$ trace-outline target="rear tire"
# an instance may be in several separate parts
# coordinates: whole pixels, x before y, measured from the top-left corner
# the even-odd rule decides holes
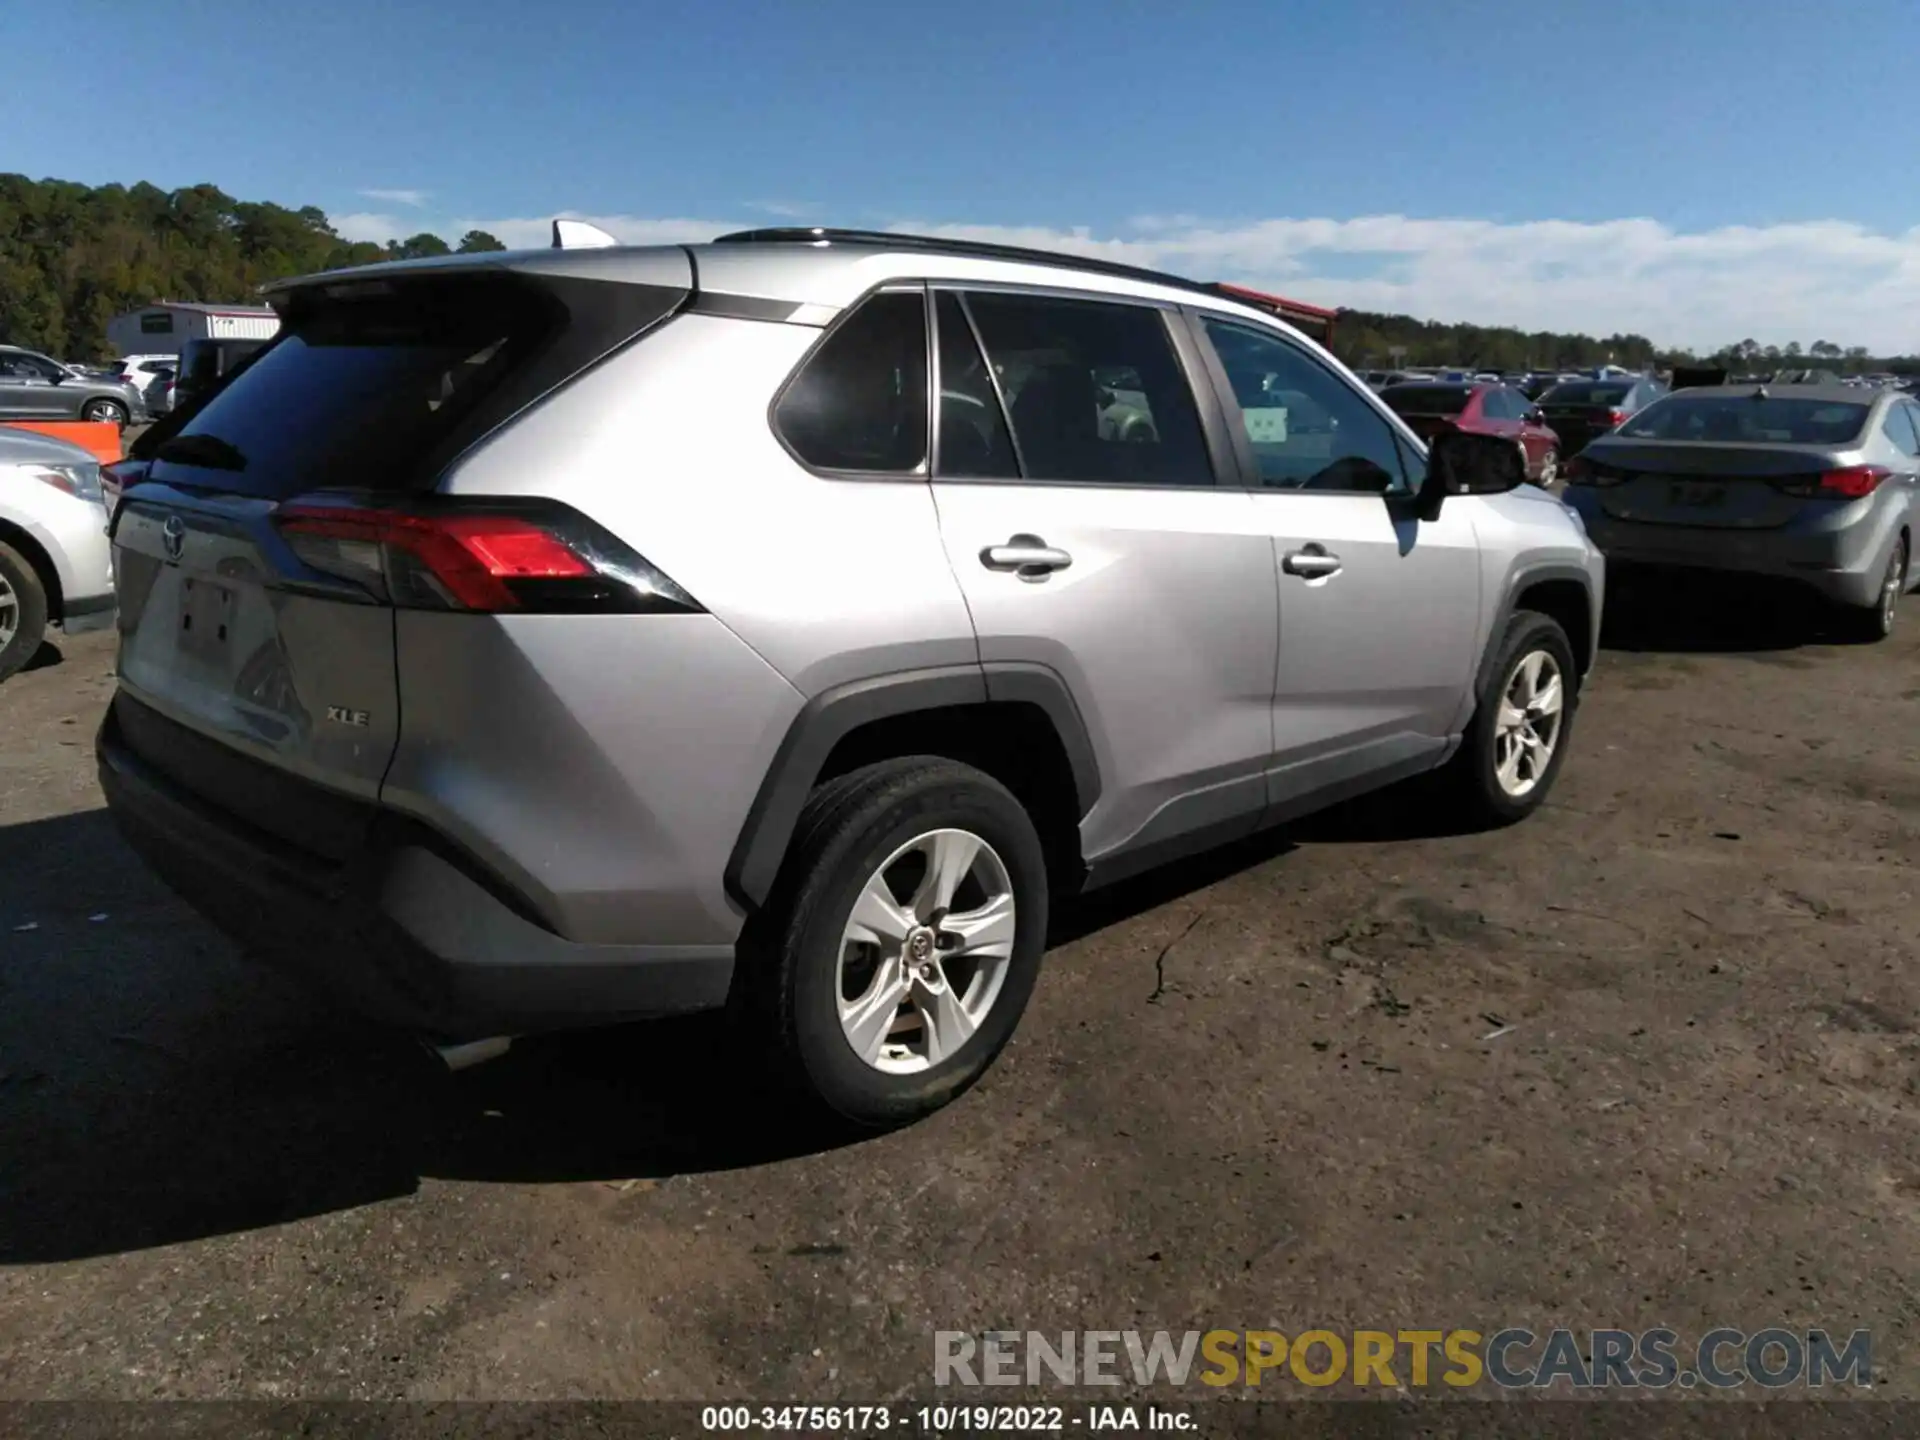
[[[778,1080],[840,1120],[874,1130],[904,1125],[946,1105],[979,1079],[1012,1035],[1036,982],[1047,926],[1048,893],[1043,846],[1029,814],[999,782],[971,767],[936,757],[912,757],[873,764],[818,787],[803,812],[778,883],[743,950],[733,1009],[775,1062]],[[956,878],[940,905],[942,866]]]
[[[129,412],[118,403],[110,400],[97,399],[86,402],[82,409],[81,416],[82,421],[101,423],[112,423],[124,428],[129,420]]]
[[[1904,590],[1908,575],[1909,552],[1907,539],[1904,535],[1897,538],[1874,603],[1867,607],[1847,607],[1843,614],[1843,626],[1850,637],[1863,643],[1874,643],[1888,638],[1893,631],[1899,599]]]
[[[4,680],[25,666],[38,650],[44,638],[48,617],[46,592],[38,574],[24,556],[7,544],[0,542],[0,680]]]
[[[1548,615],[1522,610],[1513,615],[1501,637],[1461,747],[1442,772],[1444,802],[1473,828],[1494,828],[1518,822],[1544,804],[1565,758],[1578,696],[1578,677],[1570,644],[1562,627]]]
[[[1559,451],[1551,446],[1546,452],[1540,464],[1538,478],[1535,483],[1541,488],[1550,490],[1557,481],[1559,474]]]

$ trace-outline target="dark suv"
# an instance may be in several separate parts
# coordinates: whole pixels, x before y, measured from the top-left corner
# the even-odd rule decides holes
[[[1559,437],[1561,456],[1568,460],[1579,453],[1594,439],[1610,432],[1670,390],[1667,386],[1650,376],[1617,376],[1608,378],[1567,381],[1555,385],[1540,394],[1535,402],[1544,413],[1544,422]]]
[[[270,342],[257,339],[208,338],[188,341],[183,348],[173,394],[173,407],[184,408],[211,393],[240,363]]]

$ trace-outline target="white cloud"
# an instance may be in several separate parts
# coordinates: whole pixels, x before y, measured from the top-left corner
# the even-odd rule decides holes
[[[1685,232],[1644,217],[1595,222],[1548,220],[1518,222],[1377,215],[1349,218],[1278,218],[1223,223],[1192,216],[1145,215],[1103,233],[1089,228],[898,221],[892,229],[1051,248],[1268,288],[1304,301],[1534,330],[1644,334],[1659,343],[1708,349],[1749,336],[1763,344],[1824,339],[1890,353],[1920,353],[1920,228],[1886,234],[1841,220]],[[700,241],[742,222],[572,213],[633,244]],[[548,244],[551,216],[454,219],[436,229],[452,241],[469,228],[485,229],[512,247]],[[406,232],[391,215],[334,216],[335,227],[350,238],[386,238]]]
[[[793,220],[816,218],[822,214],[824,207],[816,202],[770,201],[748,202],[746,208],[779,218]]]
[[[366,212],[329,215],[329,221],[336,233],[346,240],[352,242],[366,241],[381,243],[403,236],[402,222],[392,214]]]
[[[357,192],[365,198],[388,204],[397,204],[417,208],[425,205],[431,192],[418,189],[390,189],[368,188]]]

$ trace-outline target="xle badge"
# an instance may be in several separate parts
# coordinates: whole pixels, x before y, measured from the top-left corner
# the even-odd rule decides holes
[[[361,728],[368,727],[370,717],[367,711],[331,705],[326,708],[326,719],[330,722]]]

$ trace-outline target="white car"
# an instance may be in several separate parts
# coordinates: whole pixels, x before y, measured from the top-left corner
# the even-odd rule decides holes
[[[31,432],[0,426],[0,681],[26,665],[38,649],[49,625],[59,625],[67,635],[111,625],[115,608],[110,546],[98,461],[81,447]]]
[[[177,376],[180,358],[177,354],[145,354],[128,356],[112,363],[109,372],[134,385],[140,392],[152,415],[165,414],[171,407],[172,383]]]

